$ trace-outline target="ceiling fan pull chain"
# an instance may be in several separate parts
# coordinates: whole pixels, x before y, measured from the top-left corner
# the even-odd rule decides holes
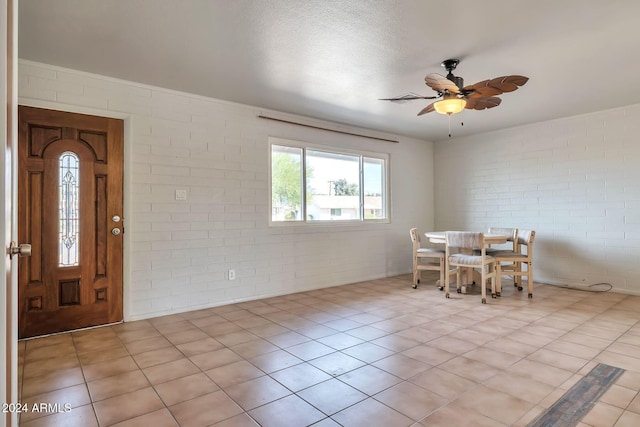
[[[448,115],[449,127],[449,138],[451,138],[451,113],[446,114]]]

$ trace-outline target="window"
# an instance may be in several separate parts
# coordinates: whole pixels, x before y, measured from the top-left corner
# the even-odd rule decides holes
[[[271,223],[299,222],[316,223],[324,221],[388,221],[387,194],[387,172],[388,156],[384,154],[355,152],[285,140],[271,138]]]
[[[74,266],[78,265],[79,259],[79,244],[78,240],[79,232],[79,159],[77,155],[71,152],[63,152],[59,159],[59,249],[59,265],[62,267]]]

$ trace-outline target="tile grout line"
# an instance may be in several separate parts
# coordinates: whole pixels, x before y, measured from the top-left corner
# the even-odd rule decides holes
[[[479,344],[474,342],[475,347],[473,349],[463,352],[455,351],[455,356],[452,358],[463,357],[468,353],[479,348],[488,348],[494,351],[500,351],[486,346],[486,344],[490,343],[499,339],[505,338],[518,331],[522,331],[522,328],[530,326],[539,321],[561,312],[562,308],[571,307],[587,301],[587,298],[581,298],[577,299],[572,299],[568,303],[556,304],[549,306],[545,306],[541,312],[542,316],[532,317],[534,312],[526,313],[527,307],[516,304],[517,300],[508,305],[504,305],[501,310],[490,312],[492,311],[483,310],[481,311],[472,305],[463,303],[458,305],[456,310],[451,311],[452,304],[438,303],[436,306],[441,308],[437,317],[429,317],[427,321],[416,325],[407,325],[404,329],[396,330],[391,323],[387,324],[391,330],[379,329],[386,334],[381,337],[392,336],[395,335],[404,330],[417,327],[421,324],[426,324],[434,322],[438,322],[442,324],[452,317],[455,316],[460,316],[460,313],[471,313],[462,317],[474,318],[472,317],[478,314],[482,315],[479,317],[483,322],[495,320],[503,322],[511,318],[517,319],[521,319],[529,317],[525,324],[515,329],[502,331],[493,339]],[[279,310],[282,313],[289,313],[293,316],[301,316],[310,322],[313,322],[315,326],[323,326],[329,322],[339,320],[350,320],[351,317],[365,314],[365,313],[373,315],[374,312],[382,310],[381,306],[368,310],[364,310],[361,304],[356,308],[349,304],[348,300],[344,300],[344,296],[338,296],[342,291],[338,292],[325,294],[322,302],[315,301],[314,304],[302,304],[311,310],[317,310],[329,313],[329,317],[333,316],[337,317],[332,320],[314,320],[303,316],[300,313],[300,309],[291,304]],[[610,310],[614,307],[622,302],[626,297],[621,300],[609,304],[607,308],[584,320],[577,327],[570,330],[558,329],[558,331],[563,331],[563,334],[556,337],[547,337],[551,340],[541,346],[536,345],[537,351],[547,348],[549,345],[562,339],[566,334],[571,333],[578,327],[582,326],[587,322],[592,321]],[[378,360],[377,358],[375,361],[368,362],[363,360],[364,366],[372,366],[387,373],[398,377],[400,381],[399,383],[389,386],[382,390],[378,391],[372,395],[366,392],[365,391],[366,399],[373,399],[388,408],[396,412],[403,414],[393,407],[382,401],[376,399],[374,396],[396,386],[403,383],[414,384],[408,378],[400,377],[384,368],[381,368],[374,365]],[[422,345],[426,345],[430,341],[449,336],[454,337],[457,332],[469,328],[463,324],[456,324],[456,329],[448,332],[438,332],[438,336],[416,344],[409,348],[400,349],[394,346],[389,348],[384,346],[380,347],[391,351],[393,355],[401,354],[408,349],[415,348]],[[362,292],[363,297],[372,292],[375,294],[374,301],[376,298],[379,300],[387,295],[398,295],[388,301],[392,303],[391,307],[398,307],[398,302],[405,301],[409,302],[409,300],[404,300],[403,297],[410,295],[410,294],[401,291],[401,293],[395,294],[396,288],[394,287],[393,292],[382,293],[378,291],[383,287],[377,285],[375,286],[367,287],[367,291]],[[145,373],[127,346],[122,340],[121,335],[113,329],[113,333],[117,336],[119,341],[126,351],[126,354],[131,357],[137,368],[137,371],[141,371],[149,385],[154,388],[154,392],[158,398],[163,403],[165,410],[169,408],[157,391],[154,384],[149,381],[149,377]],[[247,303],[236,304],[237,309],[242,309],[252,313],[252,316],[256,316],[275,324],[283,326],[288,332],[299,333],[298,329],[292,329],[293,325],[295,325],[295,321],[287,322],[288,326],[284,326],[277,320],[272,320],[254,312],[249,308],[242,305]],[[589,363],[595,361],[599,355],[619,340],[620,337],[628,333],[637,323],[637,320],[635,324],[629,325],[625,323],[620,323],[620,325],[625,324],[626,326],[625,331],[618,334],[615,339],[607,339],[609,342],[607,346],[602,349],[597,349],[600,351],[594,356],[590,356],[587,360]],[[164,333],[160,332],[166,328],[157,329],[161,325],[152,321],[148,321],[149,324],[153,329],[157,333],[171,344],[170,348],[176,348],[185,359],[191,361],[191,358],[189,357],[166,337]],[[241,409],[243,414],[245,414],[255,420],[246,410],[231,398],[231,397],[227,392],[227,388],[220,387],[211,377],[209,377],[201,367],[196,365],[200,374],[204,372],[208,379],[217,386],[219,390],[223,391],[225,395]],[[231,316],[234,320],[225,317],[218,313],[211,311],[211,315],[216,315],[222,317],[227,322],[232,323],[241,328],[241,331],[246,331],[251,333],[250,328],[238,325],[235,321],[240,321],[250,316],[243,317]],[[280,350],[297,357],[294,353],[289,353],[288,348],[298,344],[283,346],[276,344],[268,339],[268,337],[276,335],[269,335],[267,337],[256,335],[258,338],[274,345]],[[303,389],[294,392],[290,390],[290,394],[287,396],[295,395],[322,413],[324,413],[312,403],[299,396],[298,393],[323,382],[308,386]],[[183,320],[188,322],[197,330],[217,341],[215,337],[206,332],[200,327],[192,323],[193,318],[183,318],[176,320],[178,322]],[[88,395],[94,411],[94,415],[97,422],[97,415],[88,388],[88,383],[86,379],[85,373],[81,363],[79,363],[87,390]],[[237,353],[228,346],[220,341],[222,345],[222,349],[226,349],[238,355],[243,360],[255,365],[250,361],[251,357],[246,357],[241,354]],[[340,349],[329,345],[332,351],[328,354],[335,354],[337,353],[349,355],[342,351],[346,349],[360,344],[354,344],[354,345]],[[337,379],[348,386],[352,387],[350,384],[346,383],[336,376],[316,366],[316,368],[330,375],[330,377],[322,382],[329,381],[333,379]],[[430,413],[425,415],[421,418],[414,421],[419,422],[427,418],[440,409],[459,398],[458,396],[440,408],[436,409]],[[273,372],[277,372],[283,369],[287,369],[287,367],[268,373],[257,367],[263,374],[277,382],[286,388],[285,386],[272,376]],[[298,298],[284,299],[280,303],[278,298],[273,298],[274,306],[277,304],[286,304],[285,301],[296,302],[302,297]],[[388,317],[384,317],[380,322],[392,321],[401,316],[400,315],[389,312]],[[380,337],[363,339],[362,344],[369,343],[377,346],[373,341],[382,338]],[[336,330],[333,335],[341,334],[341,333],[353,336],[349,332],[351,329],[345,330]],[[323,337],[314,338],[304,335],[310,340],[307,342],[313,342],[325,345],[327,345],[317,340]],[[78,350],[76,346],[76,338],[72,335],[72,340],[76,354],[77,359],[78,357]],[[309,362],[324,356],[325,355],[309,360],[302,359],[300,364],[304,363],[315,366]],[[566,354],[555,350],[549,349],[562,355],[573,357],[579,357],[572,354]],[[414,292],[411,296],[417,304],[420,300]],[[613,327],[617,322],[607,319],[599,319],[603,322],[611,322]],[[360,326],[365,326],[374,327],[372,322],[367,321],[367,322]],[[359,403],[357,402],[338,411],[341,412]],[[424,307],[431,300],[427,298],[426,302],[421,303],[420,306]],[[519,360],[527,359],[530,355],[519,356]],[[313,296],[308,293],[304,293],[306,298],[316,298]],[[328,415],[325,413],[325,419],[332,419],[333,415]],[[318,316],[314,316],[315,319],[321,319],[323,316],[318,313]],[[224,313],[230,313],[234,311],[230,306],[229,309]],[[264,406],[273,402],[267,402],[253,409]],[[477,384],[483,384],[490,379],[487,378]],[[169,410],[173,420],[178,421],[170,410]],[[518,315],[524,307],[524,316]],[[440,365],[444,362],[435,365],[431,365],[431,369]],[[513,313],[513,316],[509,317],[504,317],[509,313]],[[154,349],[152,350],[147,350],[138,354],[144,353],[148,351],[154,351],[159,349]],[[25,370],[23,370],[21,377],[24,379]],[[573,375],[579,375],[579,371],[575,373],[572,369]],[[418,313],[419,309],[408,314]],[[133,342],[142,340],[146,338],[141,338],[141,339],[131,341]],[[345,291],[349,288],[344,287],[340,287]],[[481,313],[491,314],[487,317]],[[26,363],[26,346],[24,358]],[[393,283],[396,284],[401,283],[401,281],[397,281]],[[603,327],[596,323],[595,327]],[[376,284],[376,281],[370,281],[370,283]],[[167,322],[166,325],[170,325],[173,322]],[[481,360],[471,359],[482,363]],[[327,307],[332,311],[325,311]],[[441,309],[446,306],[448,310]],[[559,390],[558,385],[554,389]],[[146,414],[141,414],[136,416],[143,416]],[[530,308],[537,311],[534,307]],[[624,353],[615,353],[624,355]],[[159,364],[154,364],[152,366],[156,366]],[[164,381],[160,384],[163,384],[167,381]],[[567,343],[571,343],[570,341],[566,341]],[[294,317],[289,318],[294,320]],[[343,307],[341,310],[339,306]],[[517,363],[516,361],[511,364]],[[361,288],[355,288],[359,290]],[[390,307],[388,310],[392,310]],[[236,313],[239,315],[242,313]],[[540,335],[544,337],[546,335]],[[414,359],[419,361],[419,359]],[[328,317],[323,318],[327,319]]]

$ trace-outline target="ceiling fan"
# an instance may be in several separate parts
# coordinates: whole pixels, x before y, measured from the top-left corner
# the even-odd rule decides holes
[[[458,59],[447,59],[440,64],[448,71],[446,77],[436,73],[427,74],[424,82],[436,92],[438,96],[422,96],[411,93],[399,97],[380,99],[385,101],[400,102],[421,99],[440,99],[428,105],[419,112],[418,116],[434,111],[451,116],[467,109],[481,110],[498,106],[502,100],[497,95],[514,91],[525,84],[529,79],[523,76],[515,75],[503,76],[488,80],[484,80],[469,86],[464,86],[464,79],[452,74],[461,60]]]

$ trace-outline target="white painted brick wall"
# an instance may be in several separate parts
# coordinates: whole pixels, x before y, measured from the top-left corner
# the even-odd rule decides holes
[[[640,104],[627,107],[519,127],[435,144],[434,152],[436,179],[436,228],[441,229],[460,229],[483,230],[491,226],[515,227],[535,230],[535,273],[537,281],[573,285],[586,285],[602,282],[611,283],[616,291],[640,295],[640,193]]]
[[[125,119],[125,188],[125,239],[127,258],[125,276],[125,318],[130,320],[224,304],[230,302],[343,284],[411,272],[411,246],[408,231],[413,226],[425,231],[434,226],[433,193],[433,143],[400,137],[400,145],[262,120],[256,116],[270,111],[21,60],[19,66],[19,95],[21,104]],[[268,136],[285,138],[332,146],[390,154],[392,219],[391,224],[305,227],[269,227],[268,188]],[[175,201],[176,189],[187,190],[188,201]],[[236,269],[236,281],[227,280],[227,269]],[[362,130],[340,125],[340,129],[357,133]]]

